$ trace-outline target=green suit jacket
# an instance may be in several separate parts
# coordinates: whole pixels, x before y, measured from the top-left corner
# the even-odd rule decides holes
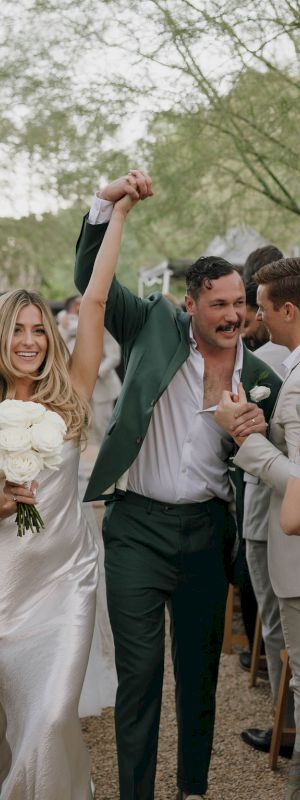
[[[108,298],[105,320],[105,325],[122,347],[125,371],[125,379],[86,491],[85,500],[90,501],[102,498],[104,493],[123,475],[137,456],[147,432],[154,406],[190,352],[189,334],[190,316],[166,300],[159,292],[146,299],[138,298],[114,278]],[[107,225],[90,225],[85,219],[77,245],[75,273],[75,282],[79,290],[83,293],[88,283],[95,258],[106,229]],[[241,377],[246,393],[258,382],[271,388],[270,397],[261,404],[268,422],[281,384],[280,377],[244,347],[243,371]],[[241,523],[242,516],[243,480],[236,469],[239,480],[238,504],[241,508],[238,517]]]

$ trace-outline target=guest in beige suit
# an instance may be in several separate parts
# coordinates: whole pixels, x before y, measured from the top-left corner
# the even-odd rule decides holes
[[[269,572],[274,592],[278,596],[283,630],[293,675],[292,686],[294,692],[296,732],[295,748],[289,774],[289,780],[284,800],[300,800],[300,541],[298,537],[285,536],[279,524],[281,505],[290,475],[290,461],[294,462],[299,451],[300,431],[299,401],[300,397],[300,258],[281,259],[262,268],[255,275],[258,288],[259,317],[269,330],[271,341],[288,347],[290,353],[285,361],[286,373],[270,423],[269,441],[261,433],[244,436],[243,411],[243,399],[240,391],[238,407],[233,402],[229,393],[225,393],[216,413],[217,421],[231,433],[239,446],[239,450],[234,460],[236,464],[249,473],[262,479],[272,490],[270,508],[268,538],[268,552]]]
[[[99,370],[97,379],[93,393],[91,403],[93,423],[92,424],[92,433],[98,446],[102,443],[106,429],[110,420],[113,410],[114,404],[120,392],[122,384],[116,370],[120,363],[121,359],[121,349],[118,343],[111,335],[108,330],[104,329],[103,356]]]

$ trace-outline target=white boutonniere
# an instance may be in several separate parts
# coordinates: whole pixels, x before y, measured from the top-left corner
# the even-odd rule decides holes
[[[265,371],[260,374],[255,385],[249,392],[251,400],[256,403],[258,403],[269,397],[271,393],[271,388],[260,384],[258,382],[264,379],[269,376],[269,371]]]
[[[258,403],[265,399],[269,397],[271,393],[271,389],[268,387],[261,385],[255,385],[250,391],[250,397],[253,402]]]

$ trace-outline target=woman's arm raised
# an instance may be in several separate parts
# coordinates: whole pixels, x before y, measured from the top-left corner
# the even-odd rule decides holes
[[[119,253],[124,223],[128,213],[138,200],[127,194],[115,203],[109,224],[95,261],[91,277],[81,302],[75,347],[71,356],[70,373],[72,384],[77,391],[88,399],[90,398],[95,384],[102,355],[105,308],[105,304],[116,267]]]

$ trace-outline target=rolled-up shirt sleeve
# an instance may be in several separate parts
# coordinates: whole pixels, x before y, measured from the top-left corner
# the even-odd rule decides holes
[[[95,195],[89,213],[88,218],[88,222],[93,225],[101,224],[109,222],[112,213],[113,207],[113,203],[109,201],[99,197],[98,195]]]

